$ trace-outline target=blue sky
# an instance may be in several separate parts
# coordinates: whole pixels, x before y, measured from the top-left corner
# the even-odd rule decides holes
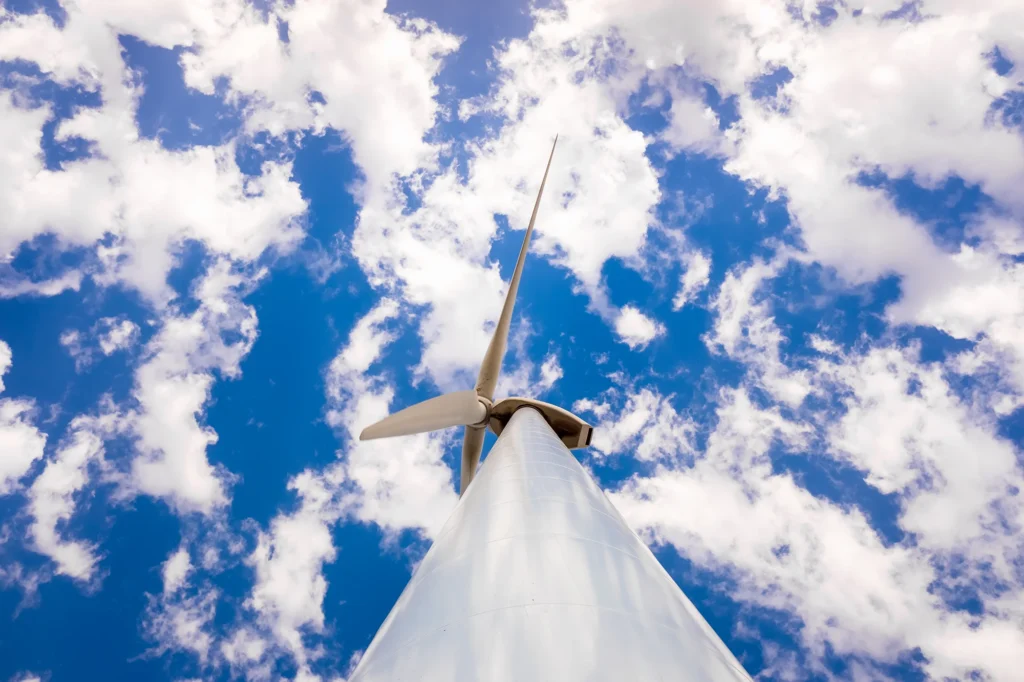
[[[0,614],[0,680],[342,680],[368,644],[456,501],[460,434],[453,432],[359,445],[353,434],[389,411],[471,383],[505,292],[552,137],[561,135],[518,301],[501,392],[530,395],[573,409],[596,426],[594,445],[579,458],[756,680],[1013,679],[1024,642],[1024,459],[1024,127],[1024,10],[1010,2],[735,2],[395,3],[357,1],[85,3],[24,1],[0,8]]]

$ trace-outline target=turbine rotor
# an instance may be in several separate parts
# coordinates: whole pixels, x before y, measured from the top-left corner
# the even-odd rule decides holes
[[[489,426],[498,434],[516,409],[528,405],[539,410],[569,447],[582,447],[589,444],[592,431],[588,424],[574,415],[552,405],[524,398],[509,399],[494,403],[494,395],[506,349],[511,318],[530,242],[557,141],[556,135],[498,322],[481,364],[475,388],[442,395],[413,405],[367,427],[360,434],[361,441],[427,432],[460,425],[465,427],[461,462],[460,495],[464,494],[475,474],[483,448],[485,430]]]

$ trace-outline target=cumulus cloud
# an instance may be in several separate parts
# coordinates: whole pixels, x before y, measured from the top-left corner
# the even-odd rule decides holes
[[[1023,476],[1016,447],[996,434],[996,425],[984,408],[964,401],[952,390],[942,365],[920,363],[913,348],[876,347],[852,356],[818,339],[824,356],[818,363],[812,390],[841,396],[843,414],[834,422],[826,412],[806,423],[788,421],[776,408],[758,406],[744,389],[725,391],[719,398],[716,424],[703,450],[686,458],[662,460],[653,474],[634,477],[611,496],[628,520],[653,543],[669,545],[698,564],[725,572],[737,584],[731,591],[735,598],[798,615],[802,639],[817,661],[824,648],[860,657],[866,672],[918,646],[924,653],[926,670],[935,678],[958,677],[979,669],[995,679],[1012,679],[1011,653],[1024,639],[1018,627],[1022,590],[1017,567],[1024,549],[1018,538],[1024,517],[1018,494]],[[772,465],[775,449],[800,454],[811,443],[824,441],[828,448],[815,457],[832,457],[856,467],[868,484],[901,500],[898,524],[908,535],[897,544],[883,538],[859,509],[811,495],[795,478]],[[604,414],[593,443],[600,452],[631,453],[644,460],[652,447],[690,455],[689,442],[673,442],[686,428],[648,430],[652,419],[639,407],[661,398],[648,388],[575,406]],[[981,614],[971,615],[953,606],[966,589],[983,603]],[[598,440],[603,427],[612,434]]]
[[[698,293],[704,289],[710,281],[711,263],[710,258],[701,252],[697,251],[687,255],[684,259],[684,272],[680,279],[679,289],[673,300],[673,309],[678,310],[694,300]]]
[[[17,674],[12,678],[11,677],[12,682],[42,682],[43,678],[38,675],[34,673],[26,672],[21,673]]]
[[[292,129],[322,131],[327,128],[343,131],[353,150],[353,157],[373,184],[387,183],[391,174],[409,174],[434,164],[438,149],[424,139],[438,115],[437,86],[433,81],[445,56],[457,48],[460,41],[425,20],[399,17],[384,12],[384,3],[349,0],[341,3],[322,0],[303,0],[293,3],[274,3],[264,13],[244,3],[228,3],[210,12],[211,20],[198,25],[194,50],[181,57],[188,85],[213,94],[217,80],[226,77],[233,92],[250,99],[252,107],[245,124],[252,129],[264,129],[276,135]],[[280,40],[281,27],[287,28],[287,42]]]
[[[664,325],[652,319],[633,306],[627,305],[620,310],[613,327],[620,340],[632,350],[643,350],[651,341],[665,333]]]
[[[993,607],[977,618],[948,608],[936,587],[956,578],[941,573],[941,555],[912,542],[893,544],[885,543],[858,508],[848,508],[811,494],[787,473],[776,471],[772,464],[772,448],[799,451],[807,442],[810,427],[785,420],[776,409],[757,406],[743,389],[723,393],[718,409],[716,426],[691,466],[662,466],[652,475],[633,478],[610,496],[629,521],[653,543],[669,545],[698,564],[727,574],[735,585],[729,589],[736,599],[796,614],[802,624],[799,635],[812,654],[811,667],[816,668],[826,645],[839,654],[854,654],[871,670],[871,661],[892,662],[905,650],[921,647],[928,672],[936,678],[960,676],[979,669],[999,679],[1011,679],[1010,654],[1024,636],[1013,624],[1015,600],[993,596]],[[950,509],[963,509],[954,494],[943,499]],[[899,521],[910,529],[913,517],[907,507]]]
[[[164,149],[157,141],[140,138],[134,119],[138,91],[128,84],[116,32],[102,26],[102,17],[87,17],[72,6],[64,30],[57,29],[41,14],[26,18],[20,14],[0,24],[0,43],[25,46],[25,51],[7,56],[35,63],[50,77],[103,93],[105,103],[99,108],[80,108],[72,118],[61,121],[56,134],[58,143],[80,137],[93,143],[94,154],[51,171],[43,164],[42,126],[51,115],[47,105],[18,104],[9,92],[0,92],[0,117],[20,128],[15,150],[4,156],[2,174],[9,178],[0,197],[9,226],[0,242],[0,253],[8,254],[40,234],[55,234],[64,248],[90,248],[100,269],[92,274],[101,283],[125,282],[159,305],[173,297],[165,278],[176,261],[175,252],[187,240],[198,240],[215,253],[250,262],[272,247],[285,251],[294,248],[302,233],[296,219],[306,209],[287,164],[267,162],[258,176],[244,176],[234,160],[235,143],[176,152]],[[72,73],[64,74],[57,65],[47,63],[46,44],[70,58],[81,54],[83,60]],[[66,197],[67,201],[51,201],[54,196]],[[51,287],[54,294],[65,287]]]
[[[135,8],[115,3],[89,7],[70,3],[60,26],[43,13],[27,15],[4,11],[0,31],[0,59],[34,63],[48,79],[103,95],[101,107],[80,107],[70,118],[58,121],[57,144],[79,137],[89,142],[91,154],[54,170],[43,166],[42,127],[53,114],[50,106],[0,92],[0,116],[5,122],[0,174],[7,179],[0,200],[9,225],[0,244],[0,253],[7,254],[39,234],[54,233],[65,248],[84,247],[93,250],[98,269],[88,270],[99,283],[126,282],[160,305],[172,297],[165,280],[181,244],[194,239],[219,256],[249,263],[270,249],[287,253],[302,239],[301,217],[307,209],[287,162],[265,161],[255,175],[243,175],[235,160],[236,142],[171,151],[139,135],[134,118],[142,91],[122,59],[119,35],[131,35],[163,48],[187,47],[181,58],[187,85],[212,94],[215,82],[226,79],[229,99],[243,109],[245,126],[280,136],[294,129],[309,129],[318,134],[330,128],[341,132],[370,181],[383,186],[393,173],[409,174],[433,163],[438,148],[424,140],[438,113],[434,80],[444,56],[456,48],[459,41],[422,20],[397,18],[384,12],[383,4],[354,1],[340,5],[316,0],[270,5],[262,12],[237,0],[219,4],[161,2]],[[55,293],[81,281],[82,271],[63,274],[55,283],[4,282],[4,291]],[[67,197],[68,201],[48,201],[53,196]]]
[[[564,374],[556,352],[548,352],[539,366],[531,359],[528,349],[528,343],[534,333],[528,320],[521,318],[511,335],[497,386],[495,392],[495,399],[510,396],[524,396],[538,398],[551,389]]]
[[[232,478],[229,473],[212,464],[207,457],[207,447],[217,441],[217,434],[201,421],[214,379],[214,372],[227,379],[240,376],[240,362],[250,351],[258,333],[256,311],[241,300],[245,287],[255,280],[234,270],[227,261],[214,262],[196,286],[194,296],[200,305],[187,315],[173,308],[143,352],[144,360],[136,372],[133,394],[137,407],[127,417],[134,435],[137,456],[132,460],[129,485],[135,491],[163,499],[178,511],[209,513],[227,503],[226,483]]]
[[[651,389],[644,388],[635,393],[630,392],[623,403],[615,400],[621,392],[613,390],[599,402],[589,399],[583,399],[576,402],[572,408],[579,412],[589,412],[598,417],[591,448],[605,458],[614,454],[627,452],[643,461],[657,461],[665,458],[674,459],[692,454],[694,446],[692,440],[695,430],[695,425],[692,420],[678,413],[672,403],[673,396],[664,396]]]
[[[34,424],[35,403],[31,400],[27,399],[0,398],[0,496],[11,493],[19,487],[19,481],[29,470],[33,463],[42,457],[46,441],[46,434],[42,433]],[[0,391],[4,390],[3,377],[9,370],[12,364],[13,354],[9,345],[0,339]]]
[[[720,130],[720,122],[716,113],[704,102],[703,95],[695,88],[682,88],[666,74],[662,74],[661,78],[666,79],[665,92],[669,93],[670,105],[667,117],[668,125],[660,132],[659,137],[670,145],[675,152],[687,151],[715,155],[726,140]],[[657,100],[650,100],[645,104],[655,104]]]
[[[90,350],[84,346],[82,333],[77,330],[70,329],[63,331],[59,338],[60,345],[64,347],[75,363],[76,371],[81,371],[87,367],[92,361],[92,354]]]
[[[348,345],[333,359],[327,371],[328,420],[348,441],[348,446],[341,454],[342,459],[329,473],[335,484],[344,486],[342,501],[348,514],[361,521],[375,523],[388,533],[414,527],[429,536],[440,529],[457,500],[451,469],[442,459],[452,433],[440,432],[365,442],[357,441],[361,429],[388,415],[395,391],[382,376],[367,372],[380,358],[393,336],[384,325],[398,313],[398,303],[387,298],[356,324]]]
[[[264,657],[268,650],[267,641],[253,629],[243,627],[235,631],[231,638],[221,642],[220,653],[234,672],[243,673],[250,679],[268,679],[271,674],[271,667]]]
[[[336,555],[330,530],[343,518],[378,524],[389,538],[410,527],[429,538],[456,502],[451,471],[443,460],[450,433],[358,444],[359,430],[397,406],[393,378],[380,361],[409,318],[424,344],[415,375],[443,388],[465,387],[486,345],[506,287],[491,243],[506,225],[513,234],[525,228],[550,138],[562,134],[537,227],[535,252],[566,271],[597,313],[632,350],[643,351],[665,328],[635,306],[613,307],[603,273],[610,260],[643,271],[648,231],[657,224],[663,188],[649,146],[673,155],[712,155],[729,173],[785,205],[790,217],[788,264],[819,263],[850,285],[898,276],[902,297],[885,312],[892,325],[928,325],[973,344],[944,365],[924,364],[913,349],[887,343],[853,352],[823,334],[810,337],[814,360],[795,362],[769,292],[783,259],[734,264],[709,302],[714,324],[703,339],[713,353],[744,365],[742,385],[718,391],[713,428],[694,423],[663,387],[622,387],[576,404],[599,419],[594,447],[601,457],[633,452],[648,468],[612,494],[637,529],[735,583],[735,599],[796,614],[809,665],[766,645],[767,674],[819,673],[825,651],[854,656],[850,675],[882,676],[875,666],[917,649],[933,677],[1012,677],[1021,643],[1020,448],[997,435],[997,418],[1020,407],[1024,393],[1024,268],[1020,261],[1024,142],[1003,111],[1022,77],[1024,21],[1017,2],[923,0],[910,20],[898,14],[899,1],[841,3],[828,23],[814,18],[819,3],[574,0],[535,12],[532,32],[496,48],[496,85],[458,109],[463,122],[478,116],[488,133],[453,150],[430,132],[442,112],[435,78],[459,40],[424,21],[390,16],[381,2],[303,0],[257,8],[233,1],[65,4],[66,21],[0,10],[0,60],[34,63],[45,79],[100,95],[100,107],[83,106],[55,122],[56,144],[82,138],[92,153],[50,169],[42,155],[44,131],[56,108],[17,89],[0,90],[0,213],[0,297],[77,291],[85,280],[137,289],[154,309],[155,333],[143,346],[123,424],[135,447],[128,467],[111,466],[126,491],[162,498],[178,512],[214,516],[227,508],[233,476],[207,457],[216,435],[203,417],[217,377],[235,377],[257,336],[255,311],[243,298],[260,277],[254,263],[270,252],[288,252],[302,239],[305,204],[287,161],[271,160],[249,175],[236,164],[237,141],[172,151],[140,135],[135,119],[143,87],[123,62],[121,34],[179,52],[186,84],[237,106],[245,131],[290,139],[337,129],[364,174],[354,190],[361,205],[350,250],[369,280],[386,298],[358,322],[325,373],[328,421],[344,442],[337,462],[291,480],[297,503],[273,517],[247,561],[256,581],[244,607],[252,618],[219,638],[213,626],[219,592],[196,575],[218,564],[218,554],[183,544],[162,564],[164,590],[150,601],[145,626],[162,651],[189,651],[206,663],[219,656],[237,673],[269,678],[272,656],[283,650],[307,678],[324,628],[325,567]],[[64,528],[95,469],[105,464],[104,429],[80,418],[28,488],[33,544],[65,574],[85,582],[96,574],[99,549]],[[859,507],[813,494],[773,456],[779,450],[851,468],[879,493],[898,499],[901,540],[884,539]],[[933,191],[953,176],[983,191],[993,208],[952,239],[897,207],[885,183],[901,176]],[[17,490],[45,451],[32,400],[0,398],[0,495]],[[115,320],[101,331],[70,330],[63,341],[78,363],[130,347],[142,334],[129,320]],[[46,233],[64,250],[87,252],[84,261],[40,280],[13,269],[13,255]],[[175,299],[166,278],[186,242],[199,242],[212,263],[194,291],[196,306]],[[551,388],[562,374],[557,353],[522,355],[504,382],[507,390]],[[686,257],[673,306],[687,306],[710,284],[710,259],[695,251]],[[662,114],[665,127],[643,134],[629,123],[640,110]],[[731,122],[711,109],[704,84],[736,108]],[[980,613],[969,613],[953,603],[964,590],[978,597]],[[1000,75],[988,59],[996,46],[1013,63]],[[984,395],[964,397],[958,381],[982,382]],[[0,380],[12,359],[0,342]],[[811,396],[831,402],[835,412],[819,412]]]
[[[471,370],[484,352],[505,291],[497,270],[488,260],[490,244],[498,230],[497,215],[505,218],[514,231],[527,226],[542,174],[544,159],[556,132],[561,135],[537,222],[533,250],[570,271],[598,314],[612,325],[621,313],[610,304],[602,277],[602,266],[612,258],[639,267],[639,257],[660,194],[656,174],[645,154],[645,136],[629,128],[616,108],[627,89],[605,85],[600,65],[614,55],[604,40],[572,45],[568,36],[536,29],[526,39],[513,41],[497,54],[498,80],[491,94],[462,104],[459,117],[498,116],[504,121],[497,135],[470,146],[466,172],[453,164],[430,178],[410,211],[401,187],[367,195],[353,242],[353,251],[374,284],[395,291],[415,305],[428,307],[418,327],[425,347],[420,369],[443,387],[456,386],[455,376]]]
[[[100,330],[99,339],[99,346],[104,355],[108,356],[118,351],[130,348],[137,340],[139,333],[139,326],[127,318],[100,318],[97,324]]]
[[[1009,362],[1020,377],[1020,312],[1011,301],[1019,301],[1020,266],[1007,258],[1013,247],[1004,228],[979,231],[989,237],[980,249],[937,244],[926,227],[900,211],[882,188],[863,185],[860,174],[881,172],[893,177],[909,175],[928,189],[955,175],[979,186],[1012,214],[1018,232],[1022,207],[1014,190],[1024,179],[1024,142],[1014,128],[992,112],[1019,79],[1019,65],[999,76],[987,57],[997,45],[1006,55],[1021,53],[1020,35],[1006,27],[1020,25],[1019,12],[1000,0],[963,6],[939,1],[921,3],[917,21],[887,15],[899,5],[844,6],[827,26],[811,18],[813,7],[795,9],[784,3],[727,2],[710,5],[652,1],[637,6],[603,0],[577,0],[557,9],[539,11],[530,39],[510,44],[503,63],[509,74],[497,96],[498,106],[513,107],[521,121],[508,130],[525,128],[533,111],[558,98],[548,95],[536,100],[524,96],[528,86],[551,85],[562,71],[595,44],[609,45],[595,62],[615,65],[594,82],[586,69],[576,68],[574,106],[558,106],[575,116],[616,115],[623,110],[623,96],[644,80],[656,90],[643,104],[657,108],[665,97],[671,101],[664,138],[680,151],[722,155],[726,170],[785,199],[808,257],[833,268],[851,284],[894,273],[902,277],[903,299],[889,311],[892,321],[932,324],[957,337],[982,341],[994,362]],[[718,142],[714,122],[695,89],[681,84],[680,72],[713,83],[723,95],[736,95],[738,119]],[[780,80],[773,97],[754,92],[756,80],[771,76]],[[552,56],[546,49],[561,42],[570,47],[568,56]],[[572,266],[583,282],[595,283],[581,267]],[[779,387],[797,401],[801,387]],[[629,248],[639,243],[618,236],[613,241]],[[572,254],[564,238],[558,246]],[[510,90],[520,80],[529,85]]]
[[[145,594],[146,606],[140,618],[141,635],[153,644],[145,656],[160,656],[170,653],[183,654],[191,658],[203,675],[224,669],[226,662],[222,652],[225,642],[224,627],[216,620],[225,603],[222,590],[215,583],[219,574],[236,566],[245,551],[245,543],[241,536],[235,534],[224,517],[195,517],[182,524],[182,540],[155,569],[161,577],[162,589],[153,594]]]
[[[13,354],[9,345],[5,341],[0,341],[0,393],[5,389],[3,378],[9,371],[13,363]]]
[[[331,529],[341,513],[335,496],[318,475],[307,471],[295,477],[289,484],[289,488],[296,491],[300,500],[298,508],[292,513],[281,513],[273,519],[268,532],[259,534],[257,547],[247,560],[255,574],[255,582],[245,606],[257,614],[258,619],[271,633],[272,640],[287,651],[301,668],[306,668],[316,653],[308,650],[303,641],[303,633],[322,633],[324,626],[323,602],[328,586],[323,574],[324,564],[333,562],[336,555]],[[252,660],[256,645],[244,641],[231,643],[231,653]]]
[[[0,299],[14,298],[24,296],[37,296],[44,297],[55,296],[70,290],[79,291],[83,278],[83,273],[76,271],[66,272],[58,276],[40,281],[34,281],[15,273],[8,263],[0,263],[0,268],[5,272],[0,277]]]
[[[162,576],[164,594],[172,594],[184,586],[189,575],[193,569],[188,548],[181,547],[170,555],[163,565]]]
[[[785,337],[775,323],[768,298],[758,292],[765,281],[774,277],[780,267],[780,263],[766,263],[758,261],[745,268],[738,268],[729,272],[711,303],[710,308],[716,315],[713,328],[703,337],[712,352],[720,352],[746,363],[757,381],[776,398],[794,406],[799,405],[811,391],[808,371],[791,369],[783,363],[781,347]]]
[[[60,528],[72,518],[76,510],[76,497],[88,484],[90,477],[103,463],[105,439],[115,434],[121,427],[119,416],[111,411],[96,417],[80,416],[73,420],[68,428],[69,434],[28,490],[28,512],[32,519],[27,531],[33,550],[50,558],[56,565],[56,572],[83,583],[89,583],[97,577],[98,549],[94,543],[84,540],[66,539]]]
[[[991,416],[962,400],[952,390],[940,365],[920,365],[913,350],[878,348],[864,355],[820,364],[823,384],[842,388],[846,413],[829,430],[829,445],[835,454],[865,472],[865,480],[883,493],[898,493],[903,501],[900,525],[916,536],[918,545],[933,551],[964,553],[997,572],[1002,580],[1015,581],[1013,566],[1023,549],[1015,536],[1024,525],[1024,507],[1018,499],[1018,492],[1024,485],[1024,476],[1014,444],[998,436]]]
[[[357,439],[360,429],[386,415],[395,392],[382,376],[371,373],[396,335],[390,328],[401,311],[397,302],[386,298],[355,323],[346,342],[328,366],[325,375],[328,404],[326,419],[347,441],[337,461],[319,470],[305,470],[287,483],[295,493],[298,501],[293,509],[280,511],[257,537],[256,547],[246,560],[254,575],[254,584],[244,604],[250,618],[232,631],[220,644],[220,653],[232,668],[259,680],[278,651],[293,659],[303,679],[319,679],[310,668],[324,654],[316,639],[326,631],[323,604],[329,586],[323,571],[337,556],[332,529],[344,519],[376,524],[390,537],[408,528],[429,536],[440,529],[457,500],[451,469],[441,460],[448,439],[442,434],[425,434],[362,444]]]
[[[206,586],[193,591],[180,591],[159,596],[149,595],[143,621],[144,636],[157,643],[150,653],[160,655],[170,652],[184,652],[196,657],[203,666],[208,662],[214,642],[213,624],[220,592],[214,588]]]
[[[137,342],[140,332],[139,326],[134,322],[123,317],[105,317],[98,320],[88,333],[73,329],[64,330],[58,339],[75,363],[76,371],[80,372],[88,368],[95,360],[97,350],[104,356],[109,356],[121,350],[128,350]]]

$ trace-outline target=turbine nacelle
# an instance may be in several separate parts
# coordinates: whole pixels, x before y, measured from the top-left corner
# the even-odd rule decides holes
[[[508,397],[493,405],[484,397],[476,395],[475,389],[442,395],[414,405],[392,415],[364,429],[360,435],[360,440],[365,441],[434,431],[455,426],[461,426],[482,430],[488,428],[496,435],[500,435],[515,411],[523,407],[530,407],[540,412],[566,447],[574,449],[590,446],[593,430],[589,424],[574,414],[557,406],[526,397]]]
[[[530,241],[557,140],[556,136],[499,319],[480,368],[475,389],[446,394],[422,402],[402,410],[364,429],[359,440],[368,440],[427,432],[457,426],[465,426],[461,471],[460,494],[464,494],[475,473],[482,450],[486,427],[499,435],[516,410],[528,406],[540,412],[563,443],[570,449],[589,446],[593,429],[583,420],[562,408],[528,398],[510,397],[493,404],[493,397],[506,347],[511,317]]]

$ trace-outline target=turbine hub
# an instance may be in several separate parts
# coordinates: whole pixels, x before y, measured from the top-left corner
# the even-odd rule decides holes
[[[483,418],[478,422],[468,425],[471,428],[486,428],[488,424],[493,406],[493,402],[484,396],[478,394],[477,399],[483,406],[485,410]]]

